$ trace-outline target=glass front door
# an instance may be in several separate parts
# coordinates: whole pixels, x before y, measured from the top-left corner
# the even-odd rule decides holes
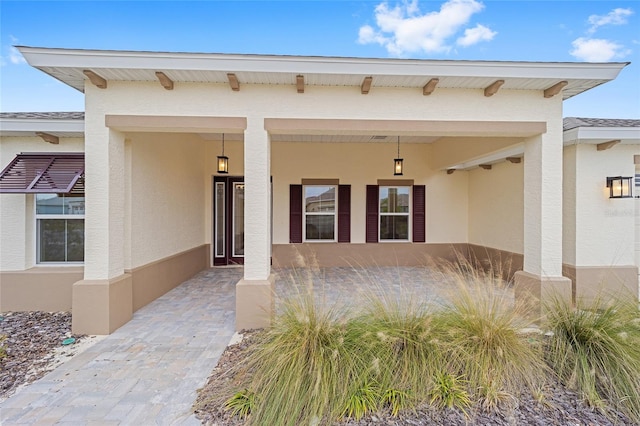
[[[214,232],[213,238],[214,244],[214,265],[244,264],[244,186],[243,177],[232,177],[214,176],[213,217],[214,222],[213,226]]]

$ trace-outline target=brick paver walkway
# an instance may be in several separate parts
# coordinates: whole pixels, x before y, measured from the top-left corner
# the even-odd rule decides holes
[[[242,276],[242,268],[224,268],[204,271],[135,313],[132,320],[103,340],[97,343],[36,382],[24,388],[0,404],[0,425],[27,424],[49,425],[53,424],[140,425],[201,424],[191,413],[191,407],[196,397],[196,390],[204,385],[208,376],[234,333],[235,313],[235,285]]]

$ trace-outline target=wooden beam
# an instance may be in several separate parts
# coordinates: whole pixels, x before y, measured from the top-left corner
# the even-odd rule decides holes
[[[36,135],[40,137],[46,142],[53,144],[59,144],[59,138],[56,136],[47,133],[41,132],[36,132]]]
[[[446,173],[449,175],[453,174],[456,170],[457,169],[448,169],[447,168]]]
[[[107,81],[96,73],[90,70],[83,70],[83,74],[84,74],[88,77],[92,84],[93,84],[97,87],[102,89],[106,89],[107,87]]]
[[[516,164],[521,163],[522,159],[521,157],[507,157],[506,160],[514,164]]]
[[[239,91],[240,89],[240,85],[237,77],[236,74],[232,73],[227,73],[228,80],[230,86],[233,91]]]
[[[439,78],[431,78],[423,88],[423,95],[427,96],[428,95],[432,94],[436,87],[439,82]]]
[[[368,94],[370,90],[372,82],[372,76],[367,76],[369,77],[365,77],[361,85],[361,93],[364,94]]]
[[[496,92],[497,93],[500,88],[504,83],[506,81],[502,80],[497,80],[488,86],[484,89],[484,96],[487,97],[493,96]]]
[[[568,82],[566,81],[560,81],[554,85],[546,89],[545,89],[543,93],[545,98],[550,98],[556,95],[561,92],[564,87],[567,86]]]
[[[304,76],[302,75],[297,75],[296,77],[296,81],[297,93],[304,93]]]
[[[173,90],[174,87],[174,83],[167,75],[162,72],[155,72],[155,74],[159,81],[162,86],[167,90]]]
[[[618,140],[613,140],[611,141],[605,142],[597,144],[597,151],[602,151],[607,150],[620,143],[622,141]]]
[[[492,165],[490,164],[480,164],[479,167],[485,170],[490,170],[492,169]]]

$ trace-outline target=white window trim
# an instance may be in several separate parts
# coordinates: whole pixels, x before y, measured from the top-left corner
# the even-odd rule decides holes
[[[309,242],[314,243],[333,243],[337,242],[338,224],[338,185],[303,185],[302,192],[303,223],[303,243]],[[333,187],[335,196],[335,207],[333,213],[327,212],[307,212],[305,202],[306,199],[305,194],[305,189],[308,187]],[[306,234],[306,221],[307,215],[312,216],[328,216],[333,214],[334,218],[334,239],[307,239]]]
[[[37,213],[37,194],[33,198],[33,205],[35,221],[34,233],[35,243],[35,265],[39,267],[77,266],[84,265],[85,261],[46,261],[42,262],[40,259],[40,220],[53,220],[57,219],[70,220],[85,220],[85,214],[47,214]],[[82,242],[86,242],[86,237]],[[85,238],[86,236],[86,230],[85,232]]]
[[[412,242],[412,187],[409,185],[401,185],[397,186],[379,186],[378,193],[378,242],[385,243]],[[381,213],[381,194],[383,188],[391,189],[394,188],[408,188],[409,191],[408,196],[408,213],[389,212]],[[381,239],[381,229],[380,222],[381,216],[408,216],[408,232],[407,239]]]

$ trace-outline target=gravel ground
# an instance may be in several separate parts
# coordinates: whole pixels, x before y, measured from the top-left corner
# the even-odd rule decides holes
[[[53,369],[67,358],[73,356],[79,346],[80,341],[88,337],[71,334],[71,314],[67,312],[48,313],[44,312],[9,312],[0,314],[0,336],[7,336],[0,344],[6,350],[6,356],[0,360],[0,401],[4,400],[15,392],[19,387],[37,380]],[[71,337],[75,338],[75,343],[68,345],[62,345],[63,340]]]
[[[414,413],[406,413],[398,418],[393,418],[389,414],[381,413],[366,417],[359,421],[347,420],[336,424],[352,426],[401,426],[445,425],[454,426],[485,425],[517,425],[548,426],[552,425],[591,426],[636,425],[619,413],[611,412],[609,417],[589,407],[573,392],[551,379],[551,383],[545,391],[545,403],[537,402],[530,393],[524,393],[514,400],[510,407],[502,407],[501,412],[485,412],[478,410],[471,411],[469,418],[465,418],[464,414],[455,410],[436,410],[429,407],[421,407]],[[239,426],[245,423],[236,417],[231,417],[224,407],[224,402],[233,388],[234,378],[233,367],[252,350],[255,340],[255,332],[248,332],[240,343],[231,345],[225,351],[210,376],[208,382],[199,392],[194,408],[196,416],[204,425],[219,426]]]

